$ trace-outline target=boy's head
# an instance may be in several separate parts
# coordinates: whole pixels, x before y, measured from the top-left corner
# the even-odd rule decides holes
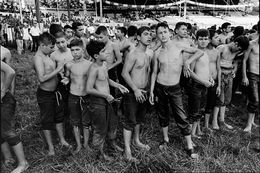
[[[106,44],[107,43],[109,39],[108,32],[107,28],[104,26],[99,26],[96,30],[95,32],[97,40]]]
[[[57,46],[59,50],[63,51],[66,50],[68,45],[67,46],[66,36],[64,32],[62,31],[59,32],[55,34],[56,42],[56,46]]]
[[[163,43],[165,43],[169,41],[170,37],[169,27],[167,23],[163,22],[159,23],[158,22],[156,29],[157,36],[159,40]]]
[[[187,23],[183,22],[178,22],[175,27],[175,32],[178,36],[182,38],[186,38],[188,36],[187,33]]]
[[[83,55],[83,41],[80,39],[76,38],[72,40],[71,39],[70,46],[71,53],[73,57],[73,58],[77,60],[78,59],[80,59]]]
[[[158,25],[154,24],[153,24],[150,28],[152,39],[155,39],[156,37],[156,26]]]
[[[234,33],[234,38],[235,38],[244,34],[244,27],[242,26],[237,26],[234,28],[233,35]]]
[[[232,23],[226,22],[222,24],[221,29],[224,30],[222,31],[227,33],[231,32],[231,24]]]
[[[69,39],[73,37],[73,32],[74,34],[73,28],[69,25],[65,25],[64,27],[64,31],[67,39]]]
[[[127,33],[127,29],[124,27],[119,27],[118,26],[116,35],[118,38],[122,38],[125,37]]]
[[[234,40],[231,48],[232,52],[238,52],[247,50],[247,49],[249,45],[249,41],[247,37],[243,36],[238,36],[240,37],[235,38],[235,40]]]
[[[137,27],[132,25],[128,27],[127,33],[128,37],[132,37],[136,36],[137,31]]]
[[[210,42],[213,46],[217,47],[220,43],[220,40],[219,35],[217,31],[212,29],[209,29],[209,36]]]
[[[209,42],[209,31],[206,29],[199,29],[196,34],[196,37],[199,49],[200,48],[206,48],[208,46]]]
[[[47,32],[43,32],[39,37],[38,43],[39,41],[39,47],[42,52],[46,55],[50,55],[53,51],[53,50],[55,43],[55,37],[49,33]]]
[[[57,33],[63,31],[63,29],[61,25],[57,24],[51,24],[49,28],[50,35],[51,33],[54,37],[56,34]]]
[[[146,26],[143,26],[141,27],[137,30],[137,40],[141,43],[147,46],[148,45],[150,44],[152,37],[151,39],[150,28]]]
[[[100,42],[95,40],[91,40],[87,46],[86,45],[86,49],[89,55],[95,60],[99,59],[103,61],[107,60],[106,59],[106,55],[103,53],[105,45],[103,42]]]
[[[81,37],[84,35],[84,27],[82,23],[78,22],[73,22],[72,25],[72,27],[74,31],[76,36],[80,38]]]

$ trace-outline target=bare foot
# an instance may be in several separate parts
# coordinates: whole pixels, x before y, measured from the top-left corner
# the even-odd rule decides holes
[[[150,150],[150,146],[148,145],[146,145],[140,142],[133,142],[133,144],[141,149],[148,151]]]
[[[137,159],[131,155],[131,151],[125,151],[125,157],[128,162],[132,162],[139,163],[139,160]]]
[[[4,161],[4,165],[5,167],[9,167],[13,165],[15,162],[16,161],[12,158],[9,158]]]
[[[103,154],[102,157],[104,160],[110,162],[114,160],[113,158],[105,154]]]
[[[165,141],[164,139],[164,141],[160,143],[159,148],[161,151],[166,151],[168,149],[169,141]]]
[[[70,148],[68,147],[72,147],[71,146],[68,142],[64,141],[60,143],[62,144],[60,145]]]
[[[195,135],[191,135],[192,139],[193,138],[201,139],[201,137],[194,134]]]
[[[248,126],[242,131],[246,132],[251,133],[251,126]]]
[[[115,141],[111,142],[111,147],[116,150],[120,152],[123,152],[124,151],[121,147],[117,145]]]
[[[86,150],[90,151],[91,149],[88,144],[83,144],[83,146]]]
[[[80,152],[78,151],[80,151],[82,147],[80,146],[79,145],[73,153],[74,155],[78,153]]]
[[[25,164],[17,165],[19,166],[10,173],[21,173],[28,169],[29,165],[28,162],[23,163]]]
[[[55,154],[55,153],[54,149],[51,149],[49,150],[47,155],[50,156],[54,156]]]
[[[257,128],[260,127],[259,125],[253,122],[252,125]]]
[[[212,128],[214,130],[219,130],[220,129],[218,125],[213,125]]]

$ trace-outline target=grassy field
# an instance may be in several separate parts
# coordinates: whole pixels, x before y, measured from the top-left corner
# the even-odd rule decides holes
[[[223,131],[216,131],[212,134],[204,135],[202,139],[194,139],[195,144],[199,146],[198,150],[201,157],[197,160],[193,160],[188,157],[184,151],[183,139],[180,137],[180,133],[173,120],[170,126],[170,135],[171,143],[168,151],[162,152],[158,149],[159,143],[162,139],[162,137],[157,118],[155,114],[147,114],[147,123],[143,126],[141,136],[142,141],[150,145],[152,149],[148,152],[141,151],[135,148],[133,151],[134,155],[141,161],[139,164],[132,163],[128,163],[124,160],[123,153],[117,153],[109,150],[110,154],[114,156],[115,160],[110,163],[97,159],[95,152],[82,150],[82,152],[75,156],[65,149],[60,147],[55,139],[56,152],[56,156],[50,157],[46,156],[46,145],[42,134],[40,130],[39,117],[39,110],[36,99],[37,79],[31,65],[31,58],[34,54],[30,53],[19,56],[16,52],[12,50],[12,54],[14,59],[14,67],[17,74],[16,81],[16,96],[17,101],[16,116],[17,123],[16,124],[17,131],[21,133],[22,139],[27,160],[29,161],[30,167],[26,172],[31,173],[47,173],[62,172],[66,173],[101,172],[196,172],[259,172],[260,168],[260,155],[259,150],[260,146],[259,141],[260,137],[259,133],[259,129],[253,129],[252,135],[243,133],[242,128],[245,127],[247,117],[245,104],[239,97],[234,99],[234,103],[235,107],[230,107],[227,113],[227,121],[235,127],[235,130],[231,132]],[[118,135],[118,142],[123,147],[122,123],[120,123]],[[2,167],[2,172],[7,173],[14,168],[6,168]],[[75,145],[75,141],[70,141],[71,144]]]

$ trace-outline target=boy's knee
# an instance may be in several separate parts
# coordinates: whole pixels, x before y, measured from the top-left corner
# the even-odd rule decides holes
[[[253,103],[249,103],[247,107],[248,112],[251,113],[257,113],[258,111],[259,102],[255,102]]]
[[[6,136],[5,140],[10,146],[14,146],[21,142],[21,140],[20,135],[18,135],[14,132],[8,132],[7,134],[6,132]]]

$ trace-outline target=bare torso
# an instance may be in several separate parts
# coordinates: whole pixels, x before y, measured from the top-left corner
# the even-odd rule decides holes
[[[70,49],[66,49],[68,50],[64,52],[61,52],[61,51],[57,49],[57,50],[52,53],[51,55],[51,59],[52,59],[56,62],[56,66],[58,66],[64,62],[65,61],[66,63],[72,61],[73,59],[73,57],[71,53]],[[59,72],[63,77],[64,69],[60,72]]]
[[[130,70],[130,75],[133,82],[137,88],[143,89],[147,88],[147,85],[149,80],[150,64],[152,57],[153,53],[152,50],[148,49],[144,52],[139,51],[136,49],[132,51],[129,56],[131,56],[135,57],[135,62],[133,67],[131,71]]]
[[[194,71],[199,78],[203,80],[209,81],[210,77],[210,62],[209,57],[207,53],[204,53],[203,56],[200,57],[196,62],[195,66]]]
[[[251,43],[252,47],[251,52],[250,51],[248,62],[249,60],[249,66],[248,71],[255,74],[259,75],[259,45],[258,40],[253,40],[254,41],[251,41],[250,45]]]
[[[42,54],[40,54],[37,52],[34,58],[38,58],[42,63],[44,68],[44,74],[49,74],[55,70],[56,66],[55,62],[48,56],[46,56]],[[57,75],[52,78],[44,82],[40,82],[40,88],[47,91],[55,91],[57,86],[58,80]]]
[[[110,95],[109,85],[108,80],[109,79],[108,76],[106,64],[105,62],[102,66],[98,67],[96,67],[97,69],[97,77],[94,85],[95,89],[104,94],[108,94]]]
[[[159,70],[157,78],[157,82],[164,85],[175,85],[179,83],[182,70],[183,63],[182,50],[173,44],[169,49],[165,48],[161,48],[158,57]]]
[[[220,67],[230,69],[234,68],[233,67],[233,61],[236,55],[236,53],[232,53],[229,49],[228,46],[223,45],[222,47],[222,44],[220,48],[219,46],[220,54]]]
[[[108,68],[113,65],[113,64],[115,61],[115,55],[113,45],[115,43],[113,43],[109,40],[105,47],[105,52],[104,52],[106,55],[107,56],[106,61]]]
[[[74,95],[81,96],[85,96],[87,93],[86,89],[86,85],[88,74],[89,68],[91,64],[91,62],[87,60],[83,59],[82,61],[78,62],[72,61],[67,64],[67,67],[70,72],[70,78],[71,82],[70,87],[70,93]]]
[[[217,70],[217,66],[218,50],[214,48],[209,50],[208,48],[206,52],[209,58],[209,59],[210,74],[215,81],[217,78],[218,71]]]

